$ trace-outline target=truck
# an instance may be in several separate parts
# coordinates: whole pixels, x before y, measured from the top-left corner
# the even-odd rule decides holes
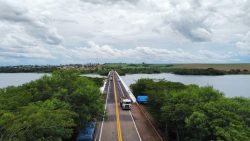
[[[143,95],[139,95],[138,97],[137,95],[137,102],[140,103],[145,103],[143,104],[148,103],[148,96]]]
[[[120,96],[120,105],[123,110],[130,110],[131,108],[131,103],[132,103],[131,99],[127,98],[129,97],[122,96],[121,98]]]

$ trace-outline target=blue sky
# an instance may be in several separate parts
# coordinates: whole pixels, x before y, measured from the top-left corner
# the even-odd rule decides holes
[[[150,63],[250,63],[250,0],[185,0],[187,1],[179,0],[62,0],[58,1],[54,0],[0,0],[0,65],[43,64],[93,63],[119,62],[128,63],[139,63],[143,62]]]

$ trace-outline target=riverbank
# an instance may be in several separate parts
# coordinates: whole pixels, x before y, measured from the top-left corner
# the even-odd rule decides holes
[[[110,70],[116,70],[120,75],[131,74],[145,74],[166,73],[170,73],[184,75],[216,75],[239,74],[250,74],[250,64],[127,64],[119,63],[117,64],[108,64],[84,65],[78,65],[80,64],[53,66],[50,65],[46,66],[30,66],[32,65],[24,66],[4,66],[0,67],[0,73],[16,73],[21,72],[25,73],[36,72],[42,72],[47,73],[56,70],[66,69],[67,70],[71,69],[79,71],[83,74],[99,74],[104,76],[108,76],[107,75]]]
[[[174,82],[179,82],[183,83],[187,85],[191,84],[195,84],[201,86],[212,86],[216,89],[222,92],[228,97],[241,96],[245,97],[249,97],[250,95],[250,89],[249,85],[250,81],[250,75],[239,75],[241,74],[233,75],[221,75],[217,76],[195,75],[178,75],[171,73],[159,73],[157,74],[128,74],[124,76],[121,76],[122,78],[128,86],[133,83],[134,83],[139,79],[145,78],[156,79],[163,79]],[[19,86],[25,83],[41,78],[45,73],[0,73],[0,88],[3,88],[9,86]],[[107,76],[103,76],[96,74],[86,74],[82,76],[93,77],[105,78]],[[45,74],[47,75],[51,75],[52,74]]]
[[[250,64],[177,64],[172,67],[171,66],[172,71],[174,74],[187,75],[219,75],[236,74],[250,74]]]

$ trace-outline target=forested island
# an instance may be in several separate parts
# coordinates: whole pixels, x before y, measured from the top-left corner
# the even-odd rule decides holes
[[[0,140],[4,141],[61,141],[74,140],[76,135],[86,122],[97,120],[103,116],[104,106],[104,101],[99,89],[102,85],[103,79],[99,78],[89,78],[81,76],[79,72],[70,70],[61,70],[53,72],[51,75],[46,75],[40,79],[22,85],[17,87],[11,86],[6,88],[0,89]]]
[[[228,98],[224,96],[224,94],[210,87],[200,87],[196,85],[185,85],[181,83],[165,81],[166,80],[139,79],[135,84],[129,85],[135,96],[141,95],[145,95],[149,96],[149,100],[147,104],[144,105],[152,116],[154,121],[159,127],[166,138],[170,141],[250,141],[250,99],[241,97]]]
[[[162,73],[171,73],[183,75],[215,75],[238,74],[250,74],[250,64],[148,64],[144,63],[140,64],[113,63],[107,63],[105,64],[79,64],[57,65],[45,65],[41,66],[37,65],[33,65],[11,66],[4,66],[0,67],[0,73],[6,73],[29,72],[37,72],[50,73],[56,70],[60,70],[64,69],[68,70],[71,69],[79,71],[84,74],[93,73],[102,75],[106,76],[110,70],[116,70],[120,75],[131,74],[137,74],[141,73],[145,74]]]

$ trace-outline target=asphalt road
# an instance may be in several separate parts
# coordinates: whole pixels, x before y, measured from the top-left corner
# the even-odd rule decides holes
[[[119,104],[120,95],[121,96],[126,95],[126,93],[115,72],[111,71],[109,77],[108,75],[108,80],[104,89],[107,92],[106,101],[105,107],[107,112],[107,116],[103,121],[99,123],[99,127],[100,129],[98,131],[96,140],[99,141],[141,141],[141,137],[138,131],[133,117],[130,111],[131,110],[122,110]]]

